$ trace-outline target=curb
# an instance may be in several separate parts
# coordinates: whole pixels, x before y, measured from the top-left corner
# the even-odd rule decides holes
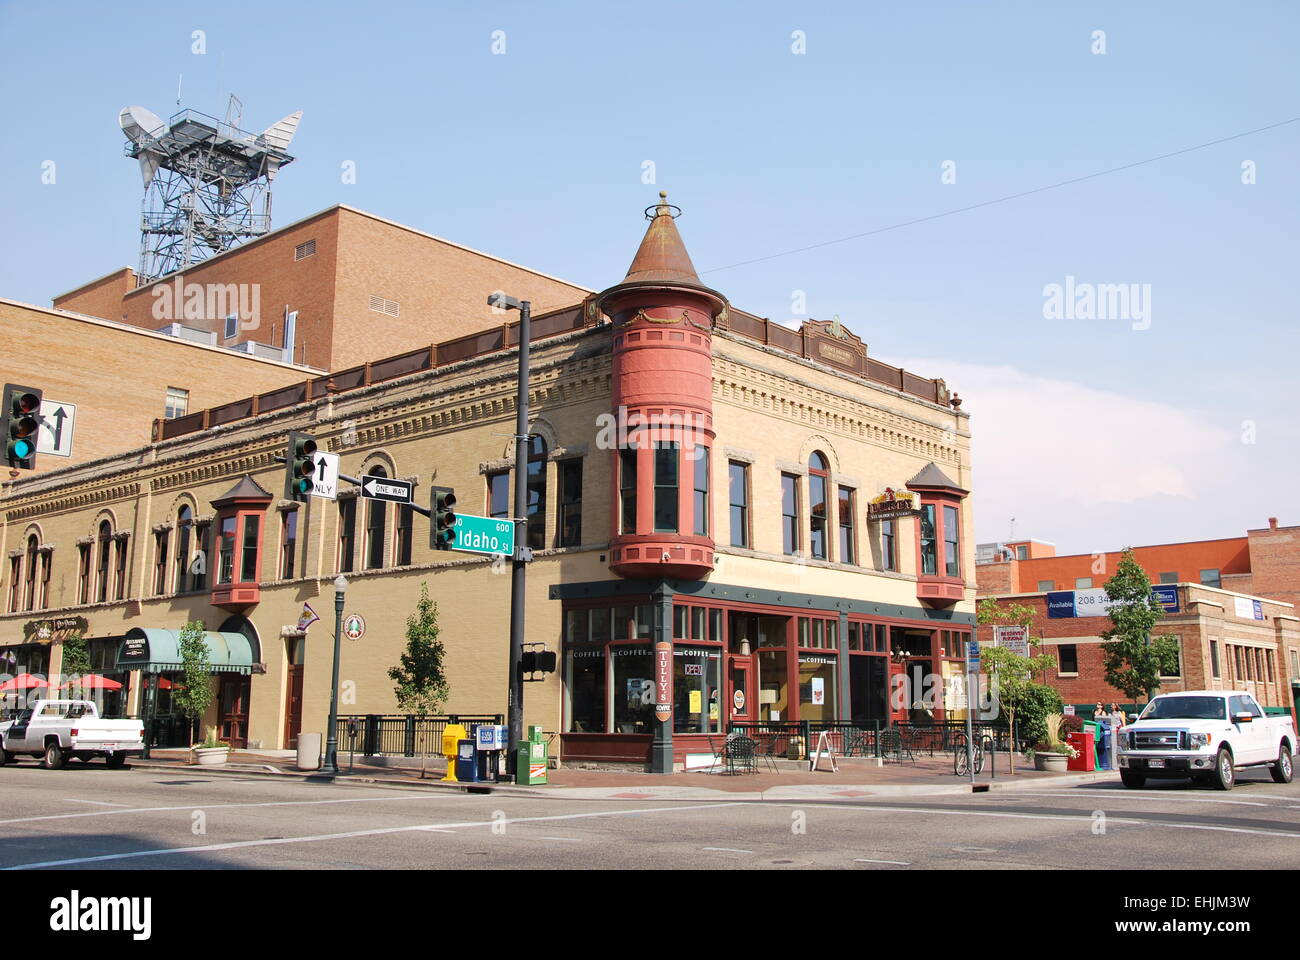
[[[220,776],[255,777],[268,780],[369,785],[450,791],[468,794],[500,793],[513,796],[557,799],[572,798],[570,791],[583,791],[585,799],[615,799],[614,794],[663,789],[655,786],[622,785],[602,787],[562,786],[528,787],[510,783],[445,782],[439,779],[416,780],[350,773],[332,777],[316,772],[270,772],[265,764],[249,770],[229,766],[201,768],[197,765],[143,761],[131,763],[128,768],[161,772],[214,774]],[[1059,775],[1051,778],[1013,779],[1010,774],[1004,779],[966,783],[936,784],[892,784],[836,785],[837,790],[861,790],[869,796],[950,796],[1051,786],[1070,787],[1118,779],[1118,771]],[[716,798],[704,796],[676,797],[660,794],[644,798],[656,802],[717,799],[732,802],[764,802],[764,791],[752,792],[710,791],[716,794]],[[607,796],[600,796],[599,791],[607,791]]]

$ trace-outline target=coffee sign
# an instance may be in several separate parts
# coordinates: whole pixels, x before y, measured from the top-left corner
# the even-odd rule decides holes
[[[661,722],[667,722],[672,716],[673,647],[671,643],[660,641],[655,644],[655,718]]]

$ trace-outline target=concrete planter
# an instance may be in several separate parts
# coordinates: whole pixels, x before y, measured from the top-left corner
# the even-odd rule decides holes
[[[230,747],[218,747],[214,748],[197,748],[193,750],[198,765],[223,765],[227,762],[230,751]]]
[[[1056,772],[1066,772],[1069,758],[1066,754],[1035,752],[1034,757],[1035,769],[1039,771]]]

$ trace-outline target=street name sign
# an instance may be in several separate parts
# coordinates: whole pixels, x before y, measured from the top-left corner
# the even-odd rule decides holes
[[[362,476],[361,494],[363,498],[373,499],[402,504],[412,504],[413,483],[409,481],[369,475]]]
[[[514,541],[515,521],[511,519],[482,517],[473,515],[457,514],[457,521],[453,528],[454,540],[451,545],[452,549],[490,555],[502,554],[512,556],[515,548]]]
[[[339,454],[334,454],[318,451],[312,456],[315,467],[312,478],[312,488],[311,495],[316,497],[333,500],[337,499],[340,458]]]
[[[72,456],[72,443],[76,409],[75,405],[42,398],[40,409],[41,418],[37,434],[37,453],[65,457]]]

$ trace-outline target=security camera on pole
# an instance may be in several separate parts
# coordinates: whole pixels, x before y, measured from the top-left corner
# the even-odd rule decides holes
[[[523,689],[522,676],[526,559],[529,554],[526,537],[521,537],[517,528],[512,564],[508,713],[510,748],[507,752],[507,773],[513,777],[516,772],[516,750],[523,738]],[[530,301],[520,301],[499,292],[488,297],[488,304],[499,309],[518,309],[520,316],[514,478],[514,514],[516,524],[523,524],[526,532],[529,398],[528,385],[530,346]]]

